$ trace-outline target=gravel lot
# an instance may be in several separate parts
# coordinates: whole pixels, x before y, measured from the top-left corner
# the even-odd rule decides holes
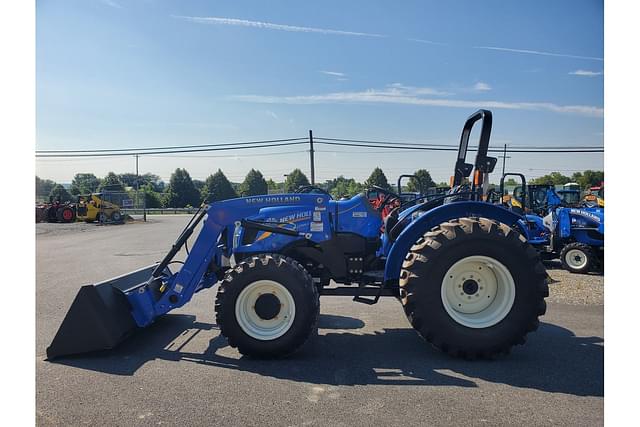
[[[547,270],[553,281],[549,286],[550,294],[546,302],[551,302],[576,305],[604,305],[604,275],[595,273],[579,275],[580,274],[573,274],[560,268],[559,260],[557,263],[547,263]]]
[[[244,358],[226,344],[215,323],[213,309],[215,289],[204,291],[186,306],[158,320],[113,351],[51,362],[45,361],[45,352],[80,285],[125,273],[160,259],[188,220],[187,216],[156,216],[146,223],[105,226],[89,224],[36,224],[37,275],[36,298],[36,404],[38,425],[349,425],[602,425],[604,385],[603,276],[594,275],[573,275],[549,265],[549,275],[558,282],[551,284],[548,310],[538,331],[528,336],[526,345],[516,347],[509,356],[493,361],[468,362],[449,358],[425,344],[412,330],[395,299],[383,299],[376,307],[353,303],[347,298],[322,298],[319,334],[300,352],[285,360],[259,361]]]

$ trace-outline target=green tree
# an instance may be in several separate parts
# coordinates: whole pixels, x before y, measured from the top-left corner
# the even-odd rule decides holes
[[[75,195],[82,194],[87,194],[95,192],[98,188],[100,184],[100,180],[92,173],[77,173],[74,177],[71,184],[70,192]]]
[[[391,190],[391,186],[390,186],[384,173],[378,166],[373,171],[369,177],[365,182],[365,187],[376,186],[383,188],[387,190]]]
[[[143,195],[146,208],[158,208],[162,207],[162,194],[155,191],[153,185],[150,183],[148,183],[139,188],[142,196]]]
[[[136,186],[136,181],[140,181],[140,186],[143,186],[142,182],[141,177],[139,177],[134,173],[123,173],[117,175],[122,184],[127,187],[131,187],[135,188]]]
[[[47,179],[42,179],[36,176],[36,198],[43,200],[47,199],[52,189],[57,185],[54,181]]]
[[[304,173],[299,169],[297,168],[290,172],[287,176],[284,184],[285,192],[293,192],[301,186],[310,185],[308,179]]]
[[[261,172],[251,169],[246,176],[244,182],[240,186],[240,194],[243,196],[250,196],[268,194],[268,185]]]
[[[590,187],[600,185],[604,180],[604,171],[585,170],[584,172],[577,172],[572,175],[571,180],[578,183],[582,189],[587,189]]]
[[[269,191],[272,192],[276,191],[282,188],[282,186],[277,183],[272,179],[271,178],[266,181],[267,182],[267,186]]]
[[[171,176],[169,185],[166,192],[163,197],[163,205],[166,207],[173,207],[180,208],[189,206],[198,206],[200,202],[200,196],[194,185],[189,173],[184,169],[178,167]]]
[[[325,185],[327,190],[334,198],[338,199],[344,197],[351,197],[361,192],[363,188],[362,184],[358,183],[355,179],[351,178],[346,178],[342,175],[332,180],[328,180]]]
[[[49,195],[51,201],[58,201],[62,203],[67,202],[73,200],[71,195],[61,184],[56,184],[52,189]]]
[[[199,180],[193,179],[193,182],[194,186],[199,193],[201,192],[205,185],[205,182],[201,180]]]
[[[414,175],[418,177],[419,181],[412,177],[407,184],[407,188],[409,192],[420,192],[420,190],[426,193],[427,189],[430,188],[435,187],[435,183],[432,178],[430,174],[427,170],[423,169],[419,169],[414,172]]]
[[[157,174],[146,173],[142,175],[137,175],[134,173],[123,173],[117,175],[123,185],[129,187],[136,188],[136,183],[138,183],[140,190],[145,184],[150,184],[154,187],[154,191],[163,191],[164,187],[164,183]]]
[[[204,201],[211,202],[230,199],[238,197],[231,183],[219,168],[215,174],[211,175],[205,180],[205,184],[202,191],[202,197]]]
[[[101,182],[98,188],[98,191],[123,192],[124,192],[124,186],[117,175],[113,172],[109,172],[105,178]]]
[[[559,172],[553,172],[551,173],[531,180],[531,184],[550,185],[563,185],[569,182],[571,182],[571,178],[567,176],[563,175]]]

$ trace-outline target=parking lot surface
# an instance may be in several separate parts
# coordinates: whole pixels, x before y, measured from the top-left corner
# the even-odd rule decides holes
[[[80,286],[119,275],[160,260],[188,220],[188,216],[152,216],[149,221],[107,226],[80,224],[36,224],[37,269],[36,300],[36,404],[38,425],[324,425],[603,425],[604,359],[602,298],[591,295],[603,290],[603,276],[576,276],[553,268],[548,271],[557,282],[551,285],[551,299],[538,331],[529,335],[526,345],[516,347],[511,354],[493,361],[465,361],[450,358],[425,344],[409,325],[398,302],[390,297],[373,306],[358,304],[345,297],[322,297],[319,333],[291,358],[265,361],[247,359],[228,346],[216,327],[213,304],[216,288],[197,293],[192,302],[141,330],[114,351],[48,362],[44,353]]]

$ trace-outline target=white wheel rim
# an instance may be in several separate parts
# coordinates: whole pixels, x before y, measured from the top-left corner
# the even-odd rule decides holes
[[[515,283],[511,274],[506,266],[491,257],[483,256],[469,256],[458,261],[451,266],[444,277],[441,288],[441,298],[445,309],[451,318],[459,324],[472,328],[485,328],[495,325],[505,318],[512,308],[515,297]]]
[[[235,313],[236,319],[239,325],[244,332],[253,338],[264,341],[273,340],[282,336],[288,331],[293,323],[295,316],[295,304],[292,295],[284,286],[277,282],[270,280],[259,280],[250,284],[242,290],[236,301],[235,308]],[[260,317],[256,311],[255,306],[258,299],[262,294],[271,294],[277,297],[280,303],[280,310],[274,318],[266,320]]]
[[[570,249],[565,255],[565,260],[567,264],[571,267],[575,269],[581,269],[585,267],[588,261],[586,254],[582,250],[578,249]]]

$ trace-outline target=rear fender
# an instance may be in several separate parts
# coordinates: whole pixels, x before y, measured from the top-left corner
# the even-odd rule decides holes
[[[499,206],[484,202],[455,202],[437,207],[418,217],[403,230],[392,246],[386,261],[384,279],[386,284],[394,284],[398,281],[403,260],[413,244],[427,231],[442,223],[456,218],[469,217],[480,217],[492,219],[511,226],[526,237],[528,234],[521,220],[520,216]]]

